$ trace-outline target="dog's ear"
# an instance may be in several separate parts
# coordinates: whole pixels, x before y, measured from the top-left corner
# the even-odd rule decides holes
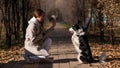
[[[79,27],[83,28],[81,27],[83,27],[82,21],[78,20],[77,25],[78,23]]]

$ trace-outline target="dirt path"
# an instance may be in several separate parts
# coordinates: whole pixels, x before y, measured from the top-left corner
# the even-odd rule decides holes
[[[63,24],[57,23],[54,31],[51,36],[53,40],[53,43],[58,43],[59,42],[66,43],[70,43],[71,41],[71,35],[67,28],[62,25]]]

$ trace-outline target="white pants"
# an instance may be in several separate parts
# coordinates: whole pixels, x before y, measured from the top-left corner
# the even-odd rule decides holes
[[[49,38],[47,38],[44,42],[42,48],[42,52],[41,50],[37,50],[38,47],[34,46],[31,46],[27,45],[27,50],[25,47],[25,55],[35,55],[33,56],[38,55],[36,56],[41,55],[45,56],[47,55],[43,53],[46,52],[45,53],[47,52],[48,55],[49,53],[50,46],[52,42],[53,41]],[[45,49],[47,51],[45,52]],[[44,52],[43,50],[44,49]]]
[[[50,46],[52,44],[52,40],[49,38],[48,38],[44,41],[43,45],[43,49],[44,49],[48,50],[46,51],[49,52]]]

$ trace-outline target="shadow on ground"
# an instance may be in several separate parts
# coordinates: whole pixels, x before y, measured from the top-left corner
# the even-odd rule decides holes
[[[0,63],[0,67],[3,68],[53,68],[53,64],[56,63],[65,63],[74,62],[78,60],[75,58],[70,58],[68,59],[59,59],[55,60],[52,62],[46,62],[32,63],[27,63],[27,62],[23,60],[17,61],[11,61],[7,63]],[[120,58],[109,58],[105,61],[107,62],[111,62],[110,61],[116,60],[120,61]],[[96,62],[93,64],[98,63],[100,62]],[[51,58],[52,60],[54,59],[52,58]],[[96,56],[95,58],[97,58]]]
[[[7,63],[0,63],[0,68],[53,68],[53,63],[49,62],[38,62],[34,63],[36,62],[32,63],[27,63],[26,61],[22,60],[18,61],[11,61]]]

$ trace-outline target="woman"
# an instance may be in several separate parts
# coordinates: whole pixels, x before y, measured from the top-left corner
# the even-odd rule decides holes
[[[44,11],[40,9],[36,9],[35,11],[34,9],[33,16],[29,21],[28,24],[29,22],[29,24],[26,30],[26,34],[25,45],[25,59],[29,58],[31,55],[35,55],[34,56],[39,58],[39,56],[49,56],[49,52],[50,46],[52,42],[52,41],[48,36],[54,29],[54,28],[56,25],[56,21],[55,17],[52,17],[52,21],[51,19],[52,23],[52,26],[47,30],[45,30],[43,24],[44,26],[44,22],[42,21],[44,21],[44,17],[45,15]]]

